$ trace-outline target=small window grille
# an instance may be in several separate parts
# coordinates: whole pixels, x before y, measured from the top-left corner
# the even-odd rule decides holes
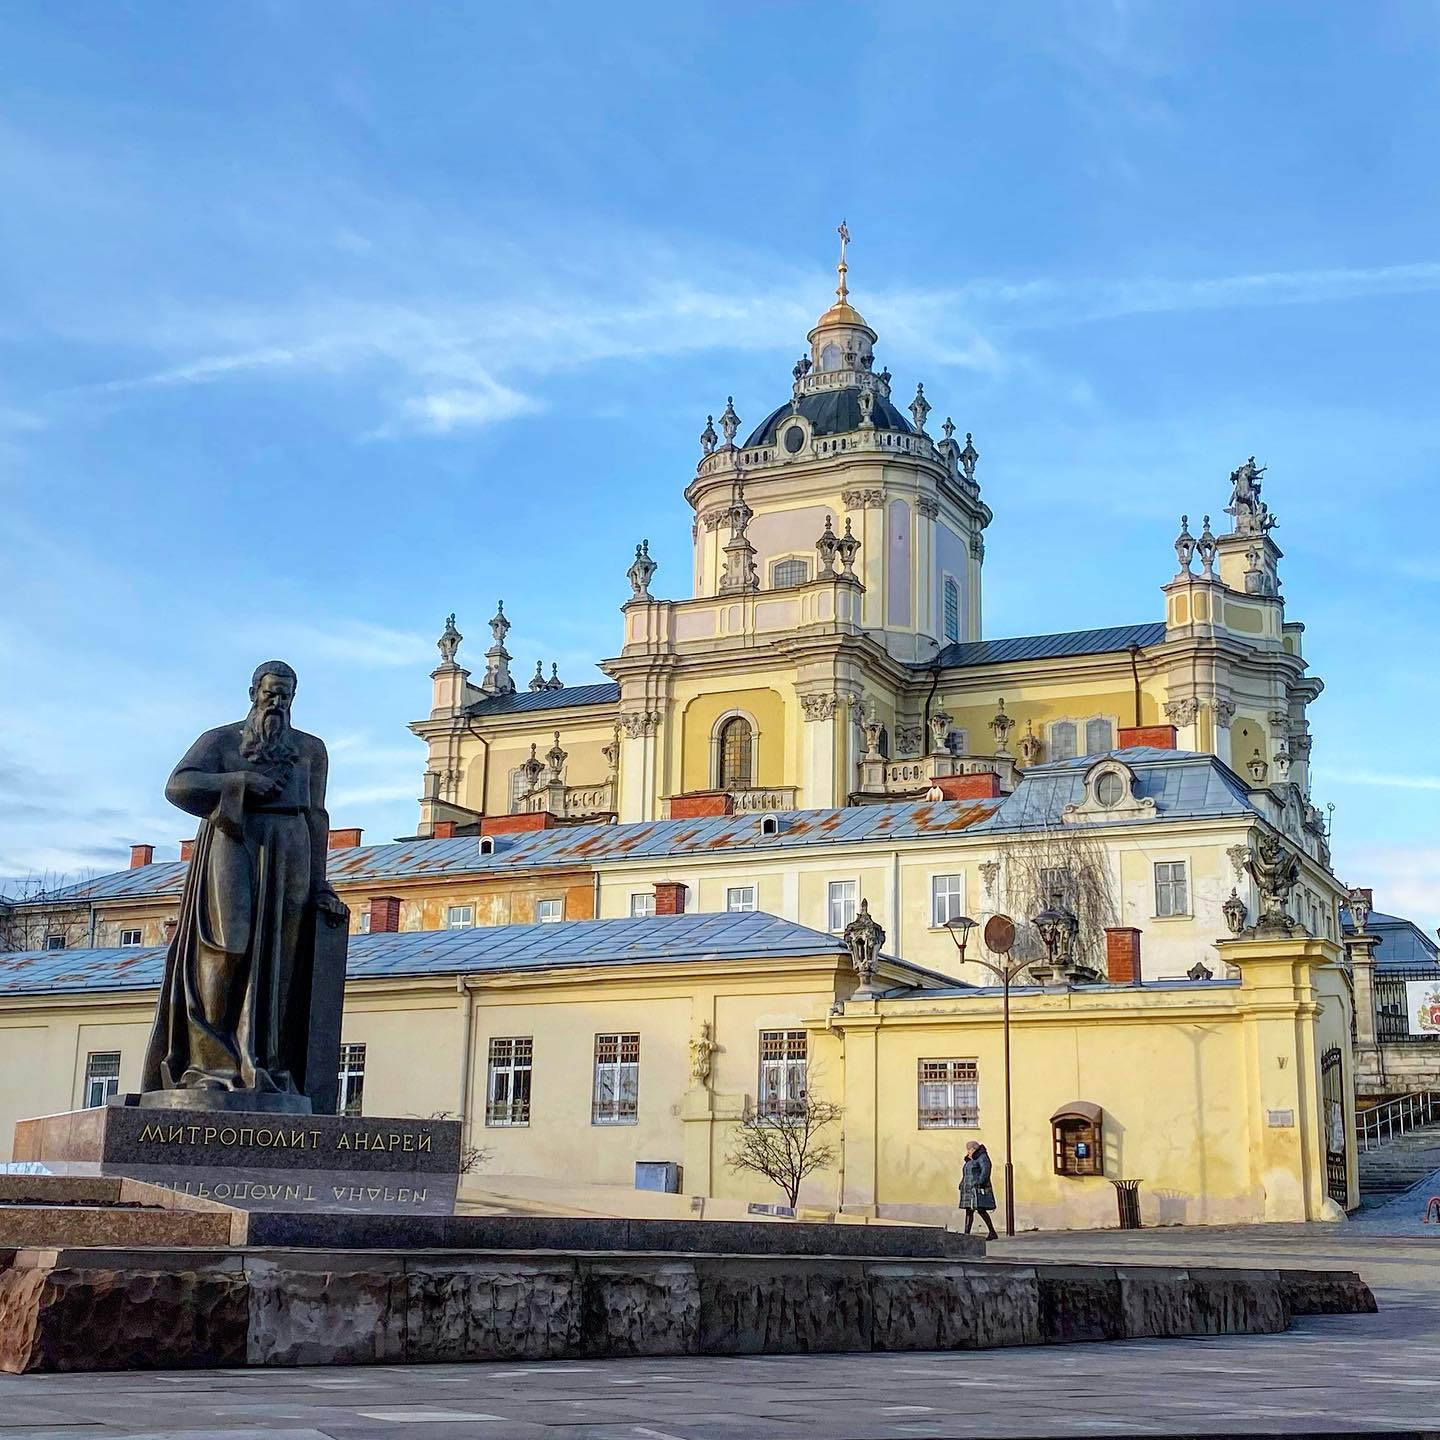
[[[1049,728],[1049,753],[1052,760],[1075,758],[1077,753],[1077,728],[1074,722],[1063,721],[1052,724]]]
[[[366,1045],[353,1043],[342,1045],[340,1062],[338,1104],[339,1113],[350,1116],[362,1115],[362,1107],[365,1073]]]
[[[724,723],[719,735],[719,789],[746,787],[752,784],[753,764],[753,734],[749,721],[736,715]]]
[[[533,1063],[533,1037],[494,1037],[489,1041],[486,1122],[489,1127],[527,1126],[530,1122]]]
[[[923,1129],[976,1128],[979,1124],[978,1083],[978,1062],[973,1059],[921,1059],[918,1063],[918,1126]]]
[[[788,559],[776,563],[771,569],[771,580],[772,588],[787,588],[807,584],[809,577],[809,567],[807,561],[799,559]]]
[[[97,1108],[105,1105],[108,1099],[118,1092],[121,1057],[121,1052],[91,1052],[86,1059],[84,1108]]]
[[[635,1124],[638,1116],[638,1078],[640,1051],[640,1037],[638,1033],[626,1034],[597,1034],[595,1041],[594,1079],[592,1097],[592,1124]]]
[[[1087,720],[1085,728],[1086,755],[1103,754],[1114,748],[1114,730],[1113,723],[1109,718],[1100,717]]]
[[[959,641],[959,623],[960,607],[959,586],[953,578],[946,578],[944,582],[944,631],[946,640],[953,643]]]
[[[760,1032],[760,1058],[758,1114],[762,1117],[775,1117],[798,1114],[803,1108],[807,1082],[808,1038],[805,1030],[773,1030]]]

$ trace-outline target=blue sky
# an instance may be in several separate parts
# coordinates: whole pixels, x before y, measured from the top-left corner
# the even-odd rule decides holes
[[[625,568],[642,534],[661,564],[656,590],[685,594],[695,435],[728,394],[751,423],[788,395],[789,369],[833,286],[834,225],[850,221],[852,290],[903,393],[919,378],[939,412],[975,434],[990,505],[984,629],[993,636],[1159,618],[1179,512],[1221,514],[1229,470],[1253,451],[1265,465],[1288,603],[1327,691],[1312,711],[1317,802],[1334,802],[1338,871],[1389,909],[1440,920],[1440,774],[1430,720],[1440,700],[1436,373],[1440,7],[1430,4],[813,4],[144,3],[9,3],[0,9],[0,495],[6,539],[0,612],[0,876],[116,869],[134,840],[172,850],[188,827],[160,796],[167,770],[199,728],[242,714],[250,667],[277,652],[301,671],[296,720],[331,743],[335,819],[381,840],[413,830],[423,751],[404,726],[427,709],[434,638],[452,608],[473,644],[503,594],[520,671],[542,658],[577,683],[617,647]]]

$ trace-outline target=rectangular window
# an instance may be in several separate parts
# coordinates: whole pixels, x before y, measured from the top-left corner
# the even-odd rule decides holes
[[[808,1036],[805,1030],[769,1030],[760,1032],[760,1062],[757,1113],[762,1117],[791,1115],[799,1112],[806,1092],[807,1080]]]
[[[494,1037],[489,1041],[489,1064],[487,1088],[486,1125],[494,1127],[529,1125],[530,1115],[533,1048],[533,1037]]]
[[[338,1099],[338,1113],[350,1116],[361,1116],[365,1074],[366,1045],[353,1043],[341,1045]]]
[[[119,946],[125,948],[139,947],[143,945],[143,931],[138,928],[122,929],[119,936]]]
[[[66,940],[64,934],[50,934],[45,937],[43,948],[48,951],[62,950],[66,948]]]
[[[109,1098],[118,1092],[121,1057],[121,1052],[90,1052],[86,1060],[84,1108],[95,1108],[104,1106]]]
[[[757,893],[754,885],[727,887],[726,896],[726,909],[730,912],[754,912],[757,908]]]
[[[1049,728],[1049,760],[1058,760],[1075,758],[1077,753],[1077,728],[1074,722],[1064,721],[1053,723]]]
[[[360,912],[358,923],[358,933],[362,934],[366,934],[370,933],[371,925],[371,917],[368,907]]]
[[[640,1039],[639,1033],[625,1034],[596,1034],[592,1102],[592,1124],[637,1124]]]
[[[538,923],[552,923],[564,920],[563,911],[564,903],[562,899],[542,899],[537,902],[536,911],[536,919]]]
[[[807,561],[800,559],[788,559],[776,563],[771,569],[771,588],[785,588],[807,584],[809,577],[809,567]]]
[[[1085,731],[1086,755],[1092,755],[1104,753],[1114,748],[1114,729],[1112,721],[1107,717],[1089,719],[1086,724]]]
[[[1154,867],[1155,888],[1156,917],[1183,916],[1189,914],[1185,861],[1157,862]]]
[[[942,927],[950,920],[964,914],[964,877],[960,874],[940,874],[931,877],[932,900],[932,927]]]
[[[944,582],[944,629],[945,637],[948,642],[959,642],[959,611],[960,607],[959,586],[953,578],[947,577]]]
[[[653,891],[631,894],[629,901],[629,913],[631,917],[638,918],[655,916],[656,910],[656,899]]]
[[[1075,873],[1067,866],[1041,867],[1039,874],[1039,898],[1045,907],[1058,904],[1073,911],[1077,908],[1077,887]]]
[[[829,928],[832,932],[840,932],[856,918],[857,896],[857,881],[831,881],[828,886],[828,906]]]
[[[452,905],[447,908],[446,923],[447,928],[468,928],[474,926],[474,907],[470,905]]]
[[[978,1084],[978,1062],[973,1059],[921,1059],[918,1063],[918,1128],[976,1128],[979,1124]]]

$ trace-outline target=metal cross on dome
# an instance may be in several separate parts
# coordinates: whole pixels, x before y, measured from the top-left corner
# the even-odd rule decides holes
[[[837,234],[839,235],[841,243],[840,260],[841,265],[845,263],[845,247],[849,243],[851,238],[846,221],[843,218],[837,229]]]

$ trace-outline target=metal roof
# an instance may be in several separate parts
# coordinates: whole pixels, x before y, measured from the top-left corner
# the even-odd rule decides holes
[[[1380,941],[1373,952],[1377,968],[1392,966],[1423,966],[1440,964],[1440,947],[1411,920],[1371,910],[1366,923],[1366,932],[1378,936]],[[1348,907],[1342,906],[1340,912],[1342,928],[1346,934],[1355,934],[1353,921]]]
[[[1079,757],[1031,767],[1013,793],[1004,799],[993,816],[975,828],[985,831],[1009,831],[1060,826],[1066,806],[1085,801],[1085,774],[1104,758],[1115,758],[1128,765],[1135,774],[1134,795],[1154,801],[1157,820],[1252,815],[1257,813],[1241,781],[1214,756],[1196,752],[1163,750],[1153,747],[1125,747],[1103,755]],[[1134,818],[1121,815],[1113,823],[1126,823]]]
[[[350,936],[347,975],[353,979],[503,972],[578,966],[749,959],[780,960],[821,955],[847,956],[847,948],[839,938],[760,912],[727,912],[391,933]],[[154,988],[162,981],[166,947],[125,948],[0,953],[0,995],[52,994]],[[954,984],[952,979],[886,956],[909,973]]]
[[[1020,660],[1024,661],[1126,651],[1133,645],[1144,648],[1162,643],[1165,638],[1166,623],[1161,621],[1043,635],[953,643],[942,648],[934,660],[914,668],[965,668]]]
[[[810,393],[799,398],[798,411],[811,424],[813,434],[821,437],[852,432],[861,426],[860,393],[858,386]],[[897,407],[877,391],[873,395],[871,419],[877,429],[914,433],[914,428]],[[763,420],[752,432],[741,448],[746,449],[775,442],[781,422],[797,411],[794,403],[788,400]]]
[[[524,690],[505,695],[489,696],[466,707],[465,713],[472,715],[499,715],[594,705],[617,704],[619,699],[619,685],[614,682],[601,682],[582,686],[568,686],[558,689]]]

